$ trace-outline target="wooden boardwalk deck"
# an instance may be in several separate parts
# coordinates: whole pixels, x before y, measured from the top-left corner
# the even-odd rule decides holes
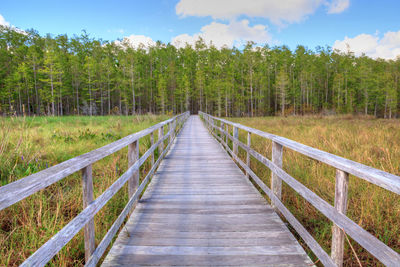
[[[214,266],[218,265],[257,266],[312,266],[312,262],[282,221],[214,138],[207,131],[198,116],[191,116],[186,123],[171,149],[163,161],[144,194],[104,261],[102,266]]]

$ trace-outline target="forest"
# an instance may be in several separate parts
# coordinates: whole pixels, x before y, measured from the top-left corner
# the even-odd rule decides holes
[[[160,42],[153,46],[132,47],[127,40],[111,42],[93,38],[85,31],[72,37],[65,35],[53,36],[49,34],[42,36],[35,30],[22,31],[12,27],[0,26],[0,116],[17,116],[110,115],[124,115],[149,113],[166,114],[179,113],[189,109],[194,114],[199,110],[219,116],[254,116],[324,114],[363,114],[386,118],[400,117],[400,57],[395,60],[372,59],[364,55],[358,57],[349,51],[345,53],[333,50],[329,47],[317,47],[313,50],[300,45],[293,51],[286,46],[257,46],[252,41],[240,48],[217,48],[199,39],[194,47],[188,45],[182,48]]]

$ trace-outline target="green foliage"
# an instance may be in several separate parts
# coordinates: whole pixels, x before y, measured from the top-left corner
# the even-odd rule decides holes
[[[33,29],[24,35],[1,25],[0,33],[0,115],[98,115],[150,113],[179,113],[188,109],[194,114],[199,110],[221,116],[293,115],[314,113],[350,113],[371,115],[388,118],[398,117],[400,108],[400,59],[387,61],[379,59],[375,60],[364,56],[356,57],[351,53],[343,53],[319,46],[314,51],[299,45],[294,52],[284,46],[268,47],[257,47],[250,41],[243,49],[207,47],[202,39],[194,47],[188,46],[178,49],[172,45],[159,42],[153,47],[132,48],[127,41],[116,43],[93,39],[84,30],[81,35],[70,38],[65,35],[40,37]]]

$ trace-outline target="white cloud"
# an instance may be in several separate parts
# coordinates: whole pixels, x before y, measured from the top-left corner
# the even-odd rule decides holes
[[[129,35],[131,36],[124,37],[122,41],[116,41],[114,42],[118,45],[124,45],[122,44],[128,45],[133,48],[136,49],[140,47],[144,47],[155,46],[156,44],[157,43],[150,38],[150,37],[142,35]]]
[[[349,51],[354,52],[357,57],[363,54],[373,58],[396,59],[400,54],[400,31],[397,32],[388,32],[380,39],[378,35],[362,34],[358,35],[353,38],[350,38],[346,36],[344,40],[336,40],[332,48],[339,50],[343,52],[347,52]]]
[[[0,25],[9,27],[10,25],[10,23],[6,21],[4,17],[0,14]]]
[[[181,0],[176,6],[176,13],[182,17],[191,16],[210,16],[215,19],[234,19],[241,15],[245,15],[249,17],[259,17],[266,18],[277,24],[299,22],[309,15],[314,13],[321,4],[328,5],[328,13],[339,13],[346,9],[349,5],[349,0],[271,0],[186,0]]]
[[[350,0],[333,0],[332,2],[328,3],[328,13],[331,14],[341,13],[342,12],[348,8],[350,4]]]
[[[203,38],[207,45],[211,43],[219,49],[225,45],[229,47],[236,46],[240,46],[247,41],[253,41],[257,43],[266,43],[272,41],[265,25],[257,24],[259,25],[250,26],[248,20],[242,20],[240,21],[231,21],[227,24],[217,22],[213,22],[201,28],[201,32],[193,35],[183,34],[177,36],[172,39],[172,44],[177,47],[183,47],[187,44],[194,45],[199,38],[199,37]]]

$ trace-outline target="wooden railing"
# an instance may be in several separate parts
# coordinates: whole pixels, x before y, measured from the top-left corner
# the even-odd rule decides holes
[[[292,226],[322,263],[326,266],[343,266],[344,242],[345,232],[386,266],[400,266],[400,255],[361,227],[346,216],[347,197],[349,174],[353,175],[400,195],[400,177],[317,149],[302,144],[288,139],[223,119],[215,117],[199,111],[200,115],[211,133],[218,140],[234,159],[252,179],[270,198],[272,206],[280,212]],[[283,146],[336,168],[335,205],[331,205],[287,173],[282,168]],[[298,193],[318,210],[334,223],[332,237],[331,256],[329,256],[294,216],[290,212],[281,201],[282,180]],[[272,140],[272,159],[270,160],[251,148],[251,133]],[[252,156],[271,170],[271,188],[267,187],[257,175],[250,169],[250,156]],[[247,132],[247,144],[242,143],[239,139],[239,128]],[[246,163],[238,157],[238,147],[242,148],[247,154]],[[232,150],[228,144],[228,139],[232,140]],[[232,127],[232,136],[228,130],[228,126]]]
[[[141,194],[159,164],[170,147],[176,135],[189,115],[189,111],[167,120],[146,129],[125,137],[108,145],[71,159],[42,171],[26,177],[4,186],[0,187],[0,211],[46,187],[80,170],[82,171],[83,202],[83,210],[64,227],[26,260],[21,266],[43,266],[49,261],[84,227],[85,254],[86,266],[95,266],[104,253],[110,243]],[[128,170],[97,198],[93,199],[92,164],[120,150],[128,145],[128,158],[129,166]],[[123,210],[97,247],[95,247],[95,239],[94,216],[122,187],[128,181],[129,201]],[[152,167],[139,186],[139,167],[151,156]],[[139,158],[139,139],[150,134],[151,147]],[[158,148],[159,158],[154,163],[154,151]],[[158,140],[154,143],[154,133],[158,129]],[[168,125],[168,132],[164,136],[164,129]],[[164,140],[168,140],[168,145],[164,148]]]

